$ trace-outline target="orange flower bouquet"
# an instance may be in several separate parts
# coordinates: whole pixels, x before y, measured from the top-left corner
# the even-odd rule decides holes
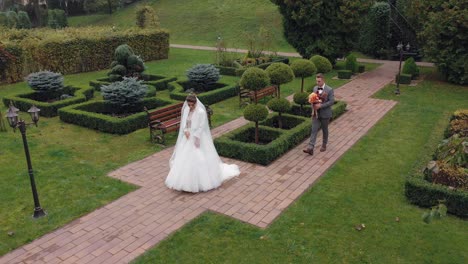
[[[317,117],[318,104],[322,102],[322,101],[319,95],[315,93],[311,93],[309,96],[308,100],[312,105],[313,111],[312,115],[314,118],[318,118]]]

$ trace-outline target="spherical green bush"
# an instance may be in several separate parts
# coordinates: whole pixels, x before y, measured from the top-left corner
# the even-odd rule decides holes
[[[352,73],[356,73],[358,70],[358,65],[357,60],[355,55],[351,54],[349,54],[346,58],[345,64],[345,68],[346,70],[350,70]]]
[[[251,67],[246,70],[242,75],[242,76],[240,80],[240,85],[244,88],[253,91],[259,90],[267,86],[270,82],[270,78],[267,73],[263,70],[259,68],[253,67]]]
[[[269,101],[268,101],[267,105],[269,109],[275,112],[282,113],[289,111],[291,108],[291,104],[287,99],[283,98],[274,98]]]
[[[286,64],[278,62],[279,63],[273,63],[265,69],[270,78],[270,81],[272,84],[279,85],[290,82],[295,78],[294,73],[290,66]]]
[[[255,122],[261,121],[266,119],[268,115],[268,110],[264,105],[256,104],[250,104],[244,108],[244,118],[247,120]]]
[[[30,73],[26,78],[27,82],[31,88],[39,92],[53,92],[61,90],[64,86],[64,78],[62,74],[49,71],[39,71],[41,72]]]
[[[403,66],[402,73],[404,74],[408,74],[412,75],[413,79],[418,76],[419,76],[419,69],[415,62],[414,58],[413,57],[409,57],[411,58],[406,59]]]
[[[309,60],[305,59],[299,59],[292,62],[291,67],[296,77],[305,78],[311,76],[315,73],[316,73],[317,69],[313,62]]]
[[[297,92],[299,93],[295,93],[293,99],[295,103],[301,105],[308,104],[308,99],[309,93],[305,92]]]
[[[111,73],[114,74],[122,76],[125,76],[127,71],[125,67],[125,66],[118,64],[111,69]]]
[[[332,65],[328,59],[322,56],[318,55],[314,55],[309,59],[313,62],[317,69],[317,72],[322,73],[326,73],[331,71],[332,69]]]

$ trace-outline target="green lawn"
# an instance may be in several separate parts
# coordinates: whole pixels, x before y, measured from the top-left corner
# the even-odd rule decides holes
[[[108,134],[61,122],[58,117],[50,118],[41,117],[38,128],[29,126],[27,133],[35,176],[41,204],[48,214],[46,218],[35,221],[31,218],[33,211],[33,202],[20,133],[12,133],[10,129],[6,133],[0,132],[0,199],[7,202],[0,203],[0,256],[5,253],[61,226],[78,217],[94,210],[137,188],[106,176],[108,172],[161,150],[160,146],[152,144],[148,141],[148,129],[141,129],[133,133],[122,136]],[[147,73],[159,74],[169,76],[185,77],[185,71],[197,63],[212,63],[215,57],[214,52],[182,49],[171,49],[169,59],[147,63]],[[214,110],[213,125],[218,126],[242,115],[243,109],[238,107],[239,103],[237,96],[211,106]],[[90,80],[105,76],[107,70],[102,71],[70,75],[65,76],[66,85],[87,86]],[[31,91],[25,82],[0,86],[0,99],[7,95]],[[282,86],[282,95],[286,96],[300,89],[300,78]],[[337,74],[333,71],[327,75],[329,79],[328,83],[336,88],[348,81],[330,79]],[[221,81],[227,83],[235,83],[239,77],[222,76]],[[157,93],[157,97],[168,98],[170,92],[163,91]],[[175,132],[167,137],[169,147],[175,140]],[[316,81],[311,77],[306,80],[306,86],[311,86]],[[4,116],[6,108],[2,103],[0,110]],[[30,120],[26,113],[20,113],[24,119]],[[13,236],[6,235],[10,231],[15,232]],[[97,93],[95,100],[102,97]]]
[[[246,48],[243,36],[243,32],[257,32],[260,26],[267,28],[273,35],[271,50],[292,52],[296,51],[286,42],[283,36],[282,18],[276,6],[268,0],[237,1],[229,0],[206,0],[202,1],[192,0],[145,0],[138,3],[146,3],[155,9],[160,20],[161,27],[170,30],[170,43],[210,46],[216,46],[217,36],[220,35],[230,48]],[[130,27],[135,25],[135,9],[137,5],[132,5],[111,15],[104,14],[100,15],[69,17],[69,26],[106,25],[112,25],[118,27]]]
[[[466,221],[450,215],[444,219],[426,224],[420,219],[425,210],[409,204],[404,197],[404,181],[407,174],[421,168],[428,160],[442,137],[450,115],[455,110],[467,106],[468,94],[466,87],[448,84],[431,78],[414,87],[401,86],[402,95],[398,97],[393,96],[395,85],[390,85],[378,92],[376,98],[396,100],[400,102],[374,128],[345,154],[319,181],[291,206],[266,230],[214,213],[205,213],[185,226],[138,259],[134,263],[465,263],[468,258],[468,230]],[[354,226],[363,222],[367,227],[362,231],[355,231]],[[442,91],[451,96],[440,96]],[[395,221],[396,216],[400,218],[399,222]]]

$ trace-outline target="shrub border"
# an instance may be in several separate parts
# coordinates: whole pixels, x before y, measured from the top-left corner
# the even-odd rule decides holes
[[[137,130],[148,126],[148,121],[146,112],[143,111],[123,118],[114,117],[103,114],[76,109],[85,106],[95,104],[109,104],[108,102],[102,101],[91,101],[65,107],[59,110],[59,116],[62,121],[97,130],[108,133],[117,134],[127,134]],[[161,103],[162,105],[154,109],[167,106],[176,102],[173,101],[165,100],[157,98],[144,98],[142,104],[149,103]]]
[[[260,134],[261,130],[276,131],[282,133],[279,137],[268,144],[264,145],[259,145],[252,143],[241,142],[233,140],[236,134],[243,132],[254,127],[253,123],[248,124],[223,135],[213,140],[218,151],[219,155],[244,161],[263,165],[267,165],[272,162],[291,149],[296,146],[306,138],[310,136],[311,128],[310,118],[297,115],[285,114],[282,116],[290,116],[304,120],[304,122],[289,130],[286,130],[259,125]],[[333,106],[334,118],[338,117],[344,113],[347,105],[344,101],[340,101]],[[277,114],[270,114],[269,117],[270,119]]]
[[[174,76],[168,77],[160,75],[146,74],[142,75],[148,77],[152,77],[163,78],[158,80],[153,80],[143,81],[143,84],[150,85],[154,87],[155,87],[156,91],[159,91],[168,89],[168,83],[171,82],[178,80],[176,79],[178,78]],[[101,86],[110,84],[112,82],[109,82],[107,77],[103,77],[89,82],[89,85],[93,87],[96,91],[100,91]]]
[[[437,205],[439,200],[445,200],[444,204],[447,206],[447,212],[463,217],[468,217],[468,192],[457,189],[451,189],[447,186],[439,184],[434,184],[426,181],[421,173],[416,173],[416,174],[408,176],[405,183],[405,195],[410,202],[419,206],[425,207],[429,207]]]
[[[94,89],[91,87],[84,88],[72,86],[67,86],[64,88],[72,88],[77,89],[75,92],[74,97],[69,98],[51,103],[43,102],[21,97],[20,96],[30,95],[38,92],[35,91],[28,92],[26,93],[22,93],[10,96],[5,96],[3,99],[3,104],[8,108],[11,100],[15,106],[22,111],[27,111],[33,104],[40,109],[40,116],[49,117],[53,117],[58,115],[58,109],[71,105],[79,103],[84,102],[90,99],[94,96]]]
[[[225,87],[216,89],[214,90],[197,94],[198,99],[205,105],[210,105],[227,99],[238,95],[238,89],[237,85],[233,84],[229,85],[230,84],[220,83],[225,85]],[[184,88],[179,82],[185,81],[183,80],[180,81],[176,81],[170,82],[169,81],[168,86],[171,91],[170,94],[170,98],[174,100],[183,101],[187,98],[187,92],[184,92]]]
[[[233,67],[228,67],[216,65],[214,66],[220,70],[220,74],[224,75],[233,76],[241,76],[248,67],[243,67],[239,68]],[[286,64],[289,64],[289,58],[280,56],[280,57],[275,58],[270,62],[268,62],[253,66],[253,67],[257,67],[262,69],[266,69],[267,67],[273,63],[280,62],[282,62]]]

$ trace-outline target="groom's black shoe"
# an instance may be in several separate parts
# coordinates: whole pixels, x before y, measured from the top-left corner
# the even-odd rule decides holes
[[[320,152],[322,152],[326,151],[327,148],[326,144],[323,144],[321,148],[320,147]]]
[[[314,154],[313,148],[306,148],[308,149],[303,149],[304,154],[305,153],[309,153],[307,154],[312,155]]]

